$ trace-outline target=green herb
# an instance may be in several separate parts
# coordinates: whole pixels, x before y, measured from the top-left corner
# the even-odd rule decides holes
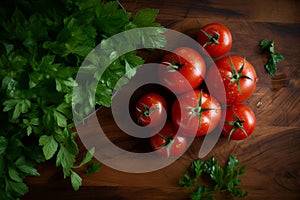
[[[86,171],[86,175],[87,173],[88,175],[93,173],[97,173],[99,170],[101,166],[101,163],[97,162],[93,162],[87,167]]]
[[[277,69],[277,62],[284,60],[283,54],[275,53],[275,43],[274,41],[270,41],[266,39],[265,39],[261,41],[259,45],[262,50],[265,50],[269,52],[270,54],[269,59],[268,57],[268,62],[265,66],[266,71],[271,75],[274,75],[276,73]]]
[[[190,170],[186,171],[183,177],[183,179],[179,180],[179,183],[182,187],[189,188],[191,187],[196,188],[190,195],[191,200],[198,200],[207,199],[209,200],[214,199],[214,195],[218,193],[224,192],[229,193],[234,197],[244,197],[248,194],[238,187],[241,181],[238,176],[244,174],[245,170],[245,166],[239,167],[239,162],[235,156],[230,156],[226,166],[223,167],[223,168],[218,165],[216,159],[212,157],[206,161],[200,160],[193,161],[191,165]],[[196,186],[201,176],[206,176],[208,175],[214,184],[212,185],[204,185]]]
[[[154,22],[158,12],[157,10],[147,9],[138,11],[131,21],[131,14],[120,8],[117,1],[104,2],[92,0],[81,0],[75,1],[63,0],[59,1],[43,0],[34,1],[26,0],[2,1],[0,11],[0,79],[1,83],[0,94],[0,120],[1,127],[0,132],[0,199],[17,199],[27,192],[28,188],[23,181],[26,176],[38,176],[39,174],[35,168],[36,164],[51,159],[56,160],[56,166],[62,166],[64,178],[69,177],[74,190],[78,190],[82,183],[82,179],[74,170],[90,162],[93,156],[94,148],[90,149],[79,165],[75,165],[77,156],[79,152],[75,137],[77,133],[71,132],[74,125],[72,118],[72,89],[79,87],[75,79],[76,74],[84,59],[97,44],[105,45],[106,38],[123,31],[139,27],[161,26]],[[137,56],[135,50],[119,57],[117,51],[114,57],[106,58],[113,62],[100,79],[95,96],[95,102],[88,102],[97,105],[109,106],[115,84],[123,75],[130,71],[127,78],[134,76],[136,68],[143,63],[143,59]],[[165,41],[160,31],[146,35],[140,34],[135,39],[140,41],[151,42],[158,47],[165,46]],[[87,173],[97,172],[101,165],[95,163],[88,167]],[[80,88],[84,92],[88,91],[88,83],[85,88]],[[79,96],[75,99],[79,102],[83,98]],[[125,43],[120,42],[120,47]]]

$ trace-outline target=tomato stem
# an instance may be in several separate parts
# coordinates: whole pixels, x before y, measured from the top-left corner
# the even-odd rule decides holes
[[[171,148],[175,141],[173,135],[174,134],[170,134],[170,137],[166,137],[166,136],[159,133],[158,135],[164,139],[165,140],[165,144],[159,147],[158,149],[166,148],[167,152],[167,157],[170,157],[170,154]]]
[[[202,89],[200,92],[200,95],[198,103],[196,107],[191,107],[187,108],[193,113],[189,116],[188,123],[190,123],[190,121],[193,117],[197,116],[199,120],[198,123],[198,129],[200,125],[200,121],[202,117],[202,113],[206,111],[213,110],[217,110],[214,108],[202,108],[202,98],[203,94],[202,93]]]
[[[155,110],[159,110],[159,109],[158,107],[154,107],[148,108],[150,107],[143,103],[139,103],[144,107],[145,110],[142,110],[137,107],[136,106],[136,110],[141,113],[143,114],[138,118],[138,123],[140,123],[140,120],[145,117],[149,117]]]
[[[218,32],[214,31],[215,34],[214,35],[210,34],[207,32],[201,29],[199,30],[202,31],[208,38],[208,40],[204,43],[203,47],[205,48],[207,45],[212,43],[215,44],[219,44],[219,40],[220,34]]]
[[[173,56],[171,56],[171,63],[169,62],[161,62],[166,65],[167,65],[167,68],[169,72],[174,72],[178,70],[185,65],[185,63],[181,63],[180,60],[180,58],[177,54],[178,58],[178,60],[177,62]]]
[[[248,137],[248,134],[247,134],[245,129],[243,125],[243,124],[245,121],[246,120],[241,120],[234,111],[234,115],[235,119],[234,121],[226,121],[226,123],[233,126],[233,127],[230,132],[229,135],[228,140],[229,142],[232,135],[236,130],[240,128],[246,137]]]
[[[230,56],[229,58],[232,71],[232,76],[228,77],[230,78],[230,83],[234,83],[235,82],[238,88],[238,91],[241,92],[240,87],[240,80],[244,78],[248,79],[252,81],[253,81],[250,77],[243,75],[242,76],[242,72],[244,68],[246,61],[245,56],[243,62],[243,63],[241,67],[238,71],[236,70],[231,58]]]

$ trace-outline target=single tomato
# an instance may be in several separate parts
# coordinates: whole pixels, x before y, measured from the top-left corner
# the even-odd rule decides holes
[[[174,126],[170,121],[167,121],[163,128],[159,132],[159,133],[155,135],[150,138],[150,142],[153,149],[157,151],[160,155],[167,157],[172,156],[178,156],[182,155],[185,151],[187,147],[187,138],[183,136],[176,136],[177,130]]]
[[[217,67],[212,67],[208,72],[206,79],[206,84],[209,85],[209,89],[216,91],[220,90],[219,92],[215,92],[214,95],[222,104],[225,99],[224,95],[226,95],[226,100],[227,104],[234,104],[243,102],[249,98],[253,93],[256,87],[256,84],[258,80],[254,67],[245,58],[237,56],[226,56],[216,61],[215,63]],[[225,94],[220,89],[221,87],[225,87]]]
[[[138,101],[136,105],[135,110],[136,116],[139,124],[143,126],[148,126],[153,127],[157,126],[162,123],[163,123],[163,121],[166,117],[167,105],[166,100],[161,96],[155,93],[150,93],[141,97]]]
[[[158,73],[159,79],[163,85],[167,86],[170,90],[176,94],[178,94],[197,88],[202,82],[204,78],[206,71],[206,65],[204,60],[200,54],[196,51],[190,48],[186,47],[182,47],[175,50],[171,53],[165,55],[162,61],[163,65],[159,68]],[[180,72],[181,76],[177,73]]]
[[[211,23],[202,27],[199,32],[197,40],[199,44],[203,46],[210,56],[214,58],[219,57],[226,54],[231,49],[232,45],[232,37],[231,33],[227,27],[221,24],[217,23]]]
[[[226,113],[225,122],[222,130],[222,134],[227,137],[228,137],[229,140],[242,140],[248,137],[252,134],[255,129],[256,125],[256,118],[254,113],[250,107],[246,105],[242,104],[238,104],[230,106],[226,109]]]
[[[187,135],[193,136],[195,135],[194,131],[197,130],[196,136],[204,135],[210,133],[218,125],[222,115],[221,107],[217,100],[211,96],[207,93],[197,90],[196,90],[186,93],[181,96],[173,103],[172,110],[172,119],[174,124],[176,128],[182,128]]]

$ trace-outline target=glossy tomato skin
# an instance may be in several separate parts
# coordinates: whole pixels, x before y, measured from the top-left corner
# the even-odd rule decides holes
[[[143,126],[155,127],[163,123],[164,119],[166,119],[167,103],[165,99],[161,96],[155,93],[148,93],[140,98],[137,103],[135,109],[135,113],[139,124]]]
[[[230,30],[225,26],[221,24],[217,23],[209,23],[211,24],[207,24],[200,29],[197,40],[200,45],[202,45],[211,57],[216,58],[221,56],[224,55],[229,52],[232,46],[232,36]],[[211,41],[207,35],[208,34],[217,37],[217,39],[218,43],[210,42],[207,41]],[[220,35],[216,36],[216,34],[217,33]],[[207,34],[203,33],[206,32]]]
[[[255,69],[250,62],[249,62],[242,57],[238,56],[227,56],[220,59],[215,62],[216,66],[209,69],[206,80],[206,82],[213,91],[218,91],[220,87],[225,87],[225,94],[222,92],[215,92],[214,94],[217,100],[218,100],[222,103],[232,104],[241,103],[247,100],[253,93],[256,87],[256,84],[258,80],[257,75]],[[246,76],[249,78],[240,78],[238,82],[232,81],[232,78],[234,74],[232,69],[231,60],[235,71],[239,72],[244,63],[244,67],[242,71],[240,76]],[[226,103],[225,101],[224,94],[226,97]]]
[[[159,68],[158,73],[159,79],[163,85],[168,86],[170,90],[176,94],[178,94],[197,88],[202,82],[204,78],[206,71],[206,65],[204,60],[202,56],[196,51],[190,48],[186,47],[183,47],[176,49],[171,53],[165,55],[162,61],[163,65]],[[174,65],[179,64],[179,69],[170,68],[167,63]],[[182,76],[177,75],[179,71]]]
[[[190,92],[186,93],[181,96],[173,103],[172,108],[172,120],[176,128],[180,127],[184,130],[186,134],[190,136],[194,136],[194,131],[197,130],[196,136],[206,135],[212,131],[218,125],[222,115],[221,107],[217,100],[208,94],[199,90],[195,90]],[[200,124],[199,121],[199,116],[192,113],[194,113],[193,109],[197,107],[201,95],[202,95],[201,106],[202,111],[200,119]],[[183,111],[181,114],[181,109]],[[178,102],[182,102],[181,104]]]
[[[156,134],[150,138],[150,141],[152,149],[157,151],[157,153],[165,157],[174,156],[179,156],[183,154],[187,148],[187,138],[183,136],[177,136],[176,133],[177,130],[172,123],[173,122],[167,121],[162,130],[160,130],[158,134]],[[167,138],[174,141],[168,144],[171,146],[166,146],[168,141],[164,138]],[[168,147],[169,149],[169,154],[168,151]]]
[[[231,131],[234,127],[234,125],[231,125],[230,122],[234,122],[236,119],[236,115],[241,121],[245,121],[241,123],[244,126],[245,134],[241,128],[237,128],[235,131],[233,131],[229,139],[232,140],[242,140],[248,137],[252,134],[255,129],[256,125],[256,118],[254,113],[252,109],[248,106],[244,104],[236,104],[231,106],[230,106],[226,109],[226,113],[225,122],[222,130],[222,134],[227,137],[229,137]]]

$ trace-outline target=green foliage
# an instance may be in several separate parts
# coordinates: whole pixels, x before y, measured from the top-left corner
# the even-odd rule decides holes
[[[36,164],[51,159],[56,160],[56,166],[62,166],[64,178],[69,177],[74,190],[78,190],[82,183],[82,178],[72,169],[81,167],[89,162],[93,158],[94,149],[90,149],[79,165],[75,165],[78,148],[74,138],[76,134],[71,131],[72,123],[72,92],[74,88],[78,88],[78,83],[74,80],[78,70],[85,58],[95,46],[99,44],[105,46],[105,40],[115,34],[127,30],[138,27],[160,26],[154,22],[158,12],[157,10],[147,9],[139,11],[134,18],[130,21],[131,14],[121,9],[116,1],[105,3],[93,0],[84,0],[74,1],[64,0],[60,1],[40,0],[36,1],[22,0],[2,1],[0,11],[0,79],[1,83],[0,94],[0,122],[1,126],[0,133],[0,199],[17,199],[27,192],[28,188],[23,181],[26,176],[38,176],[39,172],[35,168]],[[143,60],[134,51],[118,57],[118,51],[113,57],[105,58],[112,63],[99,81],[96,92],[94,102],[89,102],[93,107],[97,104],[109,107],[113,89],[117,81],[128,72],[128,79],[133,76],[137,67],[143,64]],[[149,42],[161,47],[165,44],[164,37],[159,32],[149,35],[140,34],[135,40]],[[102,164],[93,163],[88,168],[87,173],[97,172]],[[82,97],[74,96],[77,102],[81,101]],[[80,88],[84,93],[89,86],[87,83],[86,88]]]
[[[283,54],[275,53],[275,43],[274,41],[270,41],[266,39],[265,39],[261,41],[259,45],[261,49],[266,51],[270,54],[268,60],[267,64],[265,66],[266,71],[271,75],[274,75],[276,73],[277,69],[277,62],[284,60]]]
[[[87,173],[88,175],[93,173],[97,173],[99,170],[101,166],[101,163],[97,162],[93,162],[87,167],[86,171],[86,175]]]
[[[200,200],[204,199],[206,200],[210,200],[214,199],[214,194],[222,192],[230,193],[234,197],[244,197],[248,194],[238,187],[241,181],[238,176],[245,173],[245,166],[239,167],[239,162],[235,156],[230,156],[226,166],[223,167],[223,168],[218,165],[216,159],[213,157],[205,161],[201,160],[197,160],[193,161],[191,165],[190,170],[186,171],[182,179],[178,180],[180,185],[185,188],[195,187],[197,188],[189,195],[192,200]],[[214,184],[212,185],[204,185],[196,186],[200,177],[205,174],[210,177]]]

